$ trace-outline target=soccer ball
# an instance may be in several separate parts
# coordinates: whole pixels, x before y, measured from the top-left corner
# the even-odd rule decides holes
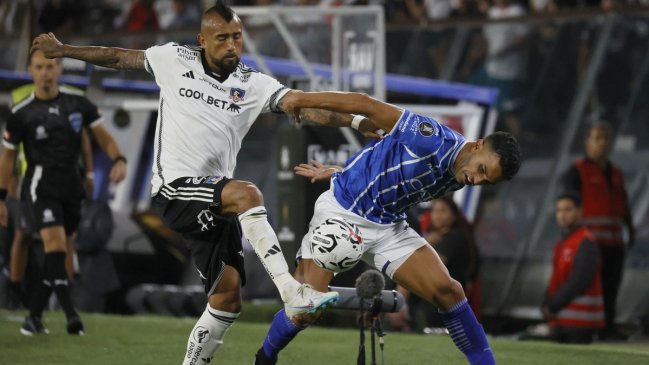
[[[325,222],[316,226],[312,231],[310,243],[313,261],[319,266],[327,270],[337,273],[346,271],[352,268],[361,258],[363,251],[362,237],[357,226],[350,222],[340,217],[328,218]]]

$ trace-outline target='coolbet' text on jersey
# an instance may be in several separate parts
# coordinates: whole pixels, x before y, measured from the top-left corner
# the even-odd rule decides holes
[[[462,135],[430,118],[415,114],[406,109],[390,133],[383,138],[365,147],[347,161],[342,171],[334,174],[332,182],[333,191],[337,201],[345,208],[371,221],[382,224],[392,223],[405,220],[407,208],[415,204],[436,198],[449,191],[457,190],[464,186],[456,180],[452,170],[453,164],[459,152],[466,142]]]
[[[218,76],[211,72],[206,62],[203,49],[169,43],[164,45],[151,47],[145,51],[145,67],[154,77],[161,90],[154,148],[155,158],[153,165],[152,194],[157,194],[163,184],[167,184],[180,177],[191,176],[232,176],[236,165],[236,157],[240,149],[242,140],[257,117],[263,112],[275,111],[277,101],[289,90],[273,78],[258,72],[240,63],[235,71],[223,82],[218,81]]]

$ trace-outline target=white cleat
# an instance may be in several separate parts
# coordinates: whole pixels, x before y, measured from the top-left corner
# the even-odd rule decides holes
[[[286,315],[290,318],[305,314],[312,314],[319,310],[323,310],[331,305],[335,305],[338,301],[340,295],[336,292],[320,292],[316,290],[309,284],[302,284],[298,289],[294,296],[285,303],[285,309]]]

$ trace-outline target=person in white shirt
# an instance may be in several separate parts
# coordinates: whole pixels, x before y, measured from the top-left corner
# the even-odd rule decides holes
[[[61,44],[52,33],[40,35],[33,40],[32,51],[42,50],[47,57],[68,57],[111,68],[145,70],[153,75],[160,88],[160,98],[154,152],[152,187],[153,203],[169,227],[183,235],[205,286],[209,304],[190,334],[183,364],[207,363],[223,342],[224,335],[239,315],[241,308],[240,288],[245,282],[241,242],[242,233],[250,242],[279,291],[289,318],[315,312],[337,302],[338,294],[334,292],[322,293],[305,284],[301,284],[291,276],[274,232],[268,222],[262,194],[252,182],[231,179],[242,139],[261,112],[283,112],[281,98],[294,92],[270,77],[249,68],[240,62],[243,45],[241,20],[229,7],[218,2],[203,14],[198,39],[201,47],[189,47],[171,43],[142,50],[102,47],[77,47]],[[331,126],[349,126],[355,116],[305,108],[302,115],[305,120]]]

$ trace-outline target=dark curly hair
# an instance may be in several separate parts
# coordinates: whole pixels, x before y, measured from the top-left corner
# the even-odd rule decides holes
[[[500,131],[491,134],[485,138],[485,142],[489,145],[494,152],[500,156],[500,162],[501,172],[503,180],[510,180],[515,176],[519,169],[521,164],[521,155],[519,143],[513,135],[509,133]]]

